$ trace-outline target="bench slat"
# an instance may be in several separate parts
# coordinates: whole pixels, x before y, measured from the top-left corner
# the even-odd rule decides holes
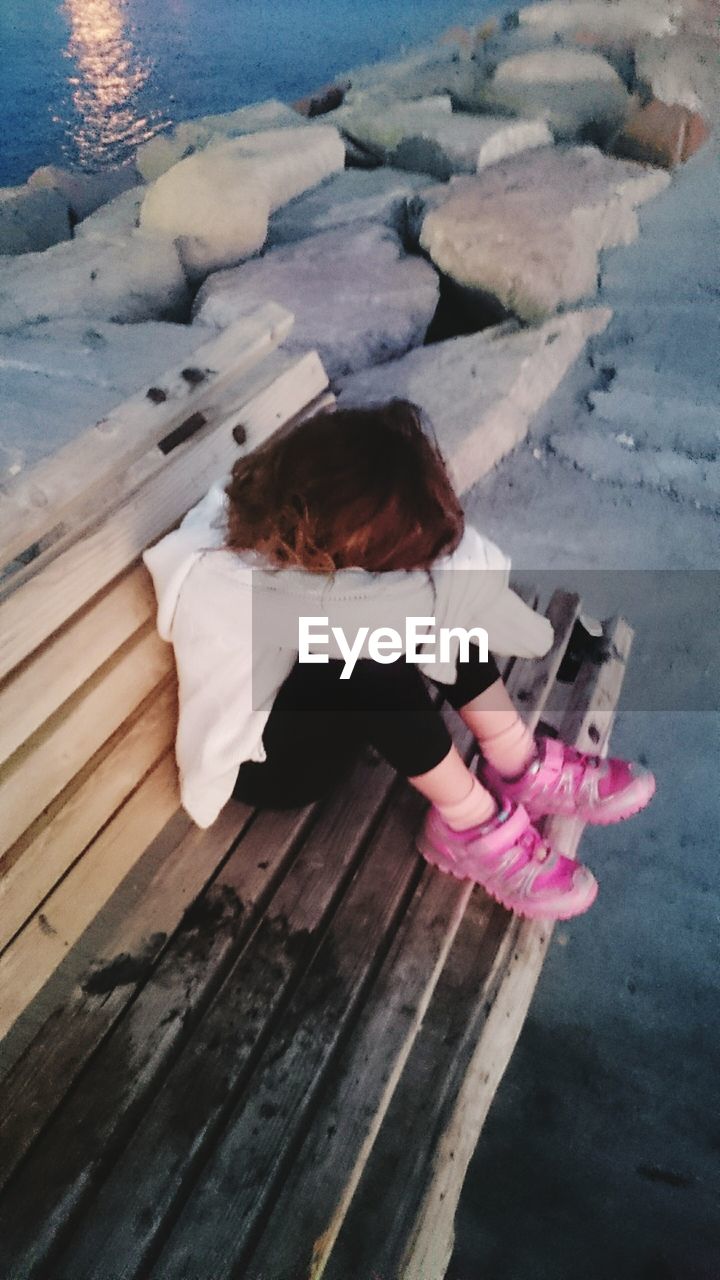
[[[46,901],[42,908],[0,958],[0,1038],[4,1035],[32,998],[39,990],[127,873],[144,850],[177,808],[179,803],[175,762],[171,755],[166,755]]]
[[[146,387],[117,407],[98,424],[83,432],[52,456],[4,486],[0,499],[0,565],[4,565],[28,546],[43,537],[79,503],[86,501],[92,490],[104,484],[157,443],[190,414],[202,410],[230,382],[268,355],[289,334],[294,320],[292,314],[271,301],[246,318],[237,321],[201,346],[187,363],[204,375],[200,383],[183,377],[179,367],[163,375],[155,385],[165,398],[159,403],[149,397]]]
[[[240,453],[231,432],[239,418],[234,414],[210,435],[191,442],[168,457],[165,468],[105,520],[95,532],[89,533],[14,591],[0,606],[0,678],[5,676],[135,560],[147,546],[173,526],[219,477],[224,476]],[[255,447],[272,430],[294,416],[326,389],[328,379],[315,352],[295,359],[281,352],[247,376],[254,381],[252,397],[243,407],[243,422],[247,425],[249,447]]]
[[[165,684],[136,717],[127,721],[106,755],[80,783],[58,797],[0,864],[0,953],[47,895],[174,741],[177,696],[174,677]]]
[[[156,605],[151,579],[143,565],[133,569],[60,632],[0,690],[0,762],[4,762],[34,732],[155,613]]]
[[[97,673],[46,726],[15,754],[5,766],[0,784],[0,852],[5,852],[70,782],[123,723],[173,669],[171,649],[158,635],[152,624],[148,625],[111,660],[108,668]]]
[[[152,975],[90,1061],[87,1070],[10,1179],[0,1206],[0,1237],[3,1243],[3,1260],[10,1273],[29,1274],[53,1253],[72,1219],[79,1212],[147,1106],[158,1081],[181,1048],[236,956],[241,952],[280,875],[291,864],[299,842],[314,818],[313,807],[298,811],[260,814],[202,898],[192,905]],[[43,1087],[58,1089],[57,1077]],[[95,1084],[86,1087],[90,1070]]]

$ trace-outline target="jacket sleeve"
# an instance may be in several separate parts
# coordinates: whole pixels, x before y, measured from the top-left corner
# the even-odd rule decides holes
[[[479,626],[487,630],[489,651],[499,656],[540,658],[551,648],[554,635],[551,623],[522,600],[509,585],[511,560],[491,541],[482,535],[471,525],[467,525],[464,536],[455,553],[437,566],[443,572],[437,576],[438,599],[444,599],[450,622],[445,625]]]

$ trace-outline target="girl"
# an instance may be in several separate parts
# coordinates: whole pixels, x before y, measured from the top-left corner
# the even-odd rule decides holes
[[[598,888],[591,871],[548,846],[533,823],[544,814],[578,815],[586,822],[604,824],[625,818],[646,806],[654,791],[653,775],[621,761],[588,756],[550,738],[533,738],[505,690],[493,657],[481,662],[479,649],[461,655],[457,635],[443,663],[425,651],[415,662],[370,651],[368,638],[348,679],[337,635],[360,637],[388,627],[404,636],[408,617],[442,628],[485,628],[490,651],[506,655],[541,657],[553,643],[550,623],[523,603],[508,586],[509,560],[466,522],[439,450],[424,432],[418,409],[404,400],[381,406],[323,412],[236,462],[227,488],[214,487],[175,530],[144,555],[158,595],[158,630],[174,647],[179,680],[179,720],[176,744],[183,806],[200,826],[209,826],[231,795],[255,806],[301,806],[334,788],[363,742],[370,742],[431,803],[418,848],[439,869],[478,882],[504,905],[526,916],[563,919],[587,910]],[[436,681],[478,741],[482,762],[475,776],[462,760],[420,674],[423,669]],[[298,661],[300,618],[321,619],[330,648]]]

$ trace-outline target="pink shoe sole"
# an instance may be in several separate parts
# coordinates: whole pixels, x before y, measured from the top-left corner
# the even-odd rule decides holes
[[[558,920],[566,920],[585,913],[595,902],[599,887],[596,881],[592,881],[592,888],[583,897],[581,905],[567,904],[565,908],[557,907],[551,910],[547,904],[534,904],[528,903],[516,904],[500,895],[498,891],[473,879],[472,875],[462,872],[457,866],[445,863],[431,847],[419,841],[417,847],[426,861],[445,873],[460,881],[472,880],[482,888],[486,894],[510,912],[528,919],[544,920],[549,923]]]
[[[449,827],[437,810],[430,809],[417,842],[418,850],[431,865],[461,881],[468,880],[478,884],[496,901],[507,909],[527,918],[544,920],[567,919],[587,911],[597,896],[598,884],[587,868],[554,850],[543,840],[523,807],[514,805],[504,809],[489,824],[463,832],[458,832]]]

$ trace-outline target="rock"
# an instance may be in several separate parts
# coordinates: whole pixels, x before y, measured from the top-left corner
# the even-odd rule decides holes
[[[126,237],[139,226],[140,208],[147,192],[145,183],[131,188],[118,196],[79,223],[74,230],[75,239],[111,240],[120,237]]]
[[[665,103],[681,105],[708,118],[716,128],[720,120],[720,76],[718,70],[720,51],[717,44],[703,36],[679,35],[657,39],[647,38],[639,43],[636,53],[636,73],[639,84],[656,98]]]
[[[387,163],[399,168],[425,172],[442,182],[455,173],[473,173],[510,155],[552,142],[552,135],[543,120],[515,120],[499,117],[473,115],[459,112],[450,113],[450,98],[435,98],[416,103],[401,102],[385,108],[369,107],[351,112],[343,121],[343,129],[355,141]]]
[[[13,473],[54,452],[142,386],[189,357],[199,347],[198,327],[150,322],[128,325],[89,321],[83,318],[63,319],[29,325],[10,335],[0,335],[0,394],[4,407],[2,442],[0,449],[0,475]]]
[[[47,190],[38,190],[26,185],[0,189],[0,255],[16,255],[41,251],[72,236],[69,204],[58,192]]]
[[[308,118],[313,118],[327,114],[341,106],[349,87],[349,82],[327,84],[317,92],[295,101],[292,106],[297,113]]]
[[[351,84],[344,101],[346,106],[355,106],[368,95],[395,100],[416,100],[424,97],[446,93],[459,100],[467,96],[472,87],[474,75],[472,62],[468,57],[458,58],[454,47],[435,44],[418,48],[408,55],[359,67],[343,73],[340,79]]]
[[[381,402],[396,396],[411,400],[427,413],[460,492],[465,492],[525,437],[533,418],[559,384],[591,335],[604,329],[612,313],[602,308],[558,316],[539,329],[507,333],[504,327],[423,347],[396,361],[342,380],[339,385],[339,405],[344,406]]]
[[[199,282],[210,272],[244,260],[260,250],[265,240],[270,212],[344,167],[345,148],[335,128],[302,126],[294,129],[274,130],[215,144],[175,165],[150,186],[140,211],[140,225],[143,230],[160,232],[175,241],[188,279]]]
[[[708,140],[710,133],[708,122],[700,115],[679,104],[667,104],[654,99],[644,106],[636,108],[612,143],[612,150],[615,155],[671,169],[685,162]]]
[[[22,325],[63,316],[81,315],[89,320],[136,322],[151,319],[176,319],[182,317],[189,304],[187,285],[175,247],[168,239],[136,233],[113,241],[75,240],[54,246],[46,251],[0,261],[0,332],[11,332]]]
[[[596,30],[610,40],[618,38],[632,40],[642,35],[659,36],[674,30],[673,7],[645,0],[632,0],[632,4],[619,5],[596,0],[545,0],[545,2],[520,9],[518,14],[520,27],[529,27],[551,38],[556,33],[573,34],[587,30]]]
[[[154,181],[179,161],[204,148],[211,142],[222,141],[268,129],[295,127],[299,124],[297,114],[292,108],[277,100],[270,100],[228,113],[212,115],[178,123],[172,130],[157,135],[137,149],[134,165],[146,182]]]
[[[139,176],[132,164],[92,174],[76,171],[65,170],[57,166],[49,165],[36,170],[28,180],[28,185],[41,189],[51,189],[60,193],[70,207],[75,221],[82,220],[126,190],[137,185]]]
[[[442,273],[476,296],[481,305],[489,297],[507,311],[531,322],[543,319],[558,308],[594,294],[597,286],[598,254],[601,249],[631,242],[638,234],[636,207],[669,184],[668,174],[602,155],[593,147],[550,149],[535,150],[490,167],[475,177],[453,178],[446,188],[435,188],[409,201],[409,230]]]
[[[595,53],[559,48],[548,48],[510,57],[501,62],[491,77],[477,82],[476,105],[486,111],[500,110],[525,117],[546,119],[557,140],[583,140],[602,141],[616,132],[623,123],[632,105],[632,100],[617,72],[605,58]]]
[[[386,166],[372,170],[348,169],[334,175],[318,187],[298,197],[273,214],[270,218],[267,247],[291,243],[315,234],[344,226],[352,228],[355,223],[373,221],[392,228],[401,233],[405,231],[407,199],[428,186],[427,175],[404,172]]]
[[[438,282],[434,270],[421,258],[405,256],[396,235],[389,228],[363,224],[356,228],[339,228],[272,251],[259,259],[232,270],[213,275],[200,290],[194,307],[195,316],[208,325],[224,326],[255,308],[259,302],[271,299],[288,308],[295,315],[295,325],[285,345],[287,349],[317,349],[331,378],[392,358],[422,342],[438,301]]]

